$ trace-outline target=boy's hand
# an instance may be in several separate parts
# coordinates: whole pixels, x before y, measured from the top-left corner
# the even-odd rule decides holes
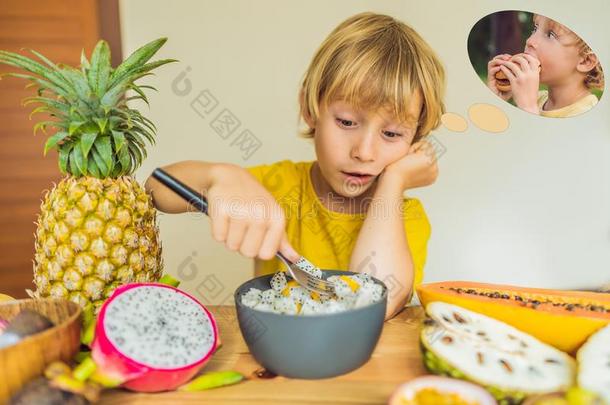
[[[492,92],[506,101],[512,97],[512,90],[501,92],[497,87],[497,80],[495,77],[496,73],[501,70],[502,63],[511,59],[511,55],[507,54],[501,54],[496,56],[490,61],[488,63],[487,86]]]
[[[400,159],[392,163],[385,168],[381,181],[390,182],[398,186],[401,192],[408,189],[426,186],[435,182],[438,175],[438,168],[436,155],[433,147],[428,141],[420,141],[412,145],[407,155]]]
[[[504,72],[511,84],[512,94],[515,104],[521,109],[535,114],[539,114],[539,109],[537,104],[540,75],[540,63],[538,59],[528,54],[523,53],[515,56],[510,60],[505,60],[500,62],[500,69]]]
[[[242,255],[252,258],[257,257],[264,260],[272,259],[278,250],[285,254],[289,259],[296,261],[299,256],[290,245],[285,234],[286,223],[283,211],[273,196],[254,178],[245,170],[236,166],[228,165],[223,167],[219,171],[208,191],[209,213],[212,224],[212,234],[215,240],[225,244],[227,248],[233,251],[239,251]]]

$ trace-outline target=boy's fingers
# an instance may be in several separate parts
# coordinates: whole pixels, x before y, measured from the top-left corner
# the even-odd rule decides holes
[[[421,141],[421,146],[419,147],[419,151],[424,151],[424,152],[429,150],[432,148],[432,144],[430,142],[426,141]]]
[[[507,61],[503,62],[502,67],[506,68],[510,71],[513,76],[514,77],[518,76],[521,71],[521,67],[517,64],[511,61]]]
[[[280,247],[280,243],[282,239],[284,230],[281,228],[272,226],[272,227],[268,229],[260,246],[258,254],[259,258],[266,260],[273,258]]]
[[[212,235],[215,240],[219,242],[224,242],[226,239],[229,227],[229,219],[228,215],[221,214],[214,217],[212,221]]]
[[[510,69],[505,66],[502,66],[501,69],[504,72],[508,79],[511,83],[515,80],[516,80],[516,77]]]
[[[421,152],[431,160],[431,162],[436,162],[437,159],[435,150],[434,149],[431,144],[428,143],[428,144],[421,149]]]
[[[409,150],[409,153],[413,153],[418,152],[421,147],[422,147],[423,141],[419,141],[417,142],[412,144]]]
[[[422,145],[418,148],[417,152],[420,153],[427,154],[429,149],[429,147],[426,143],[422,143]]]
[[[246,232],[242,243],[240,247],[240,253],[247,257],[254,258],[259,251],[262,242],[266,232],[266,226],[263,224],[256,225],[252,225],[248,227]]]
[[[235,251],[239,249],[245,235],[247,228],[247,224],[243,221],[232,220],[229,225],[229,229],[225,244],[228,249]]]
[[[497,67],[501,66],[506,60],[502,59],[492,59],[488,64],[488,71]]]
[[[534,69],[539,69],[540,65],[540,61],[538,59],[531,55],[523,53],[522,57],[528,61],[531,68]]]
[[[431,163],[436,161],[436,153],[433,146],[430,142],[424,140],[412,145],[412,149],[409,152],[409,154],[413,154],[417,153],[422,154],[426,156],[431,159]]]
[[[284,233],[281,240],[280,244],[280,248],[279,251],[287,258],[293,262],[296,262],[300,257],[300,256],[294,249],[290,244],[285,233]]]
[[[498,54],[500,55],[496,55],[492,60],[499,60],[497,59],[503,60],[507,60],[511,58],[511,55],[507,54]]]
[[[519,55],[512,58],[511,61],[519,66],[521,70],[524,70],[529,69],[529,62],[520,55]]]
[[[532,65],[528,59],[521,55],[517,56],[513,60],[517,62],[521,68],[522,71],[530,71],[534,70],[537,66]]]
[[[493,74],[497,73],[500,69],[501,64],[495,64],[493,67],[489,68],[488,72],[492,74]]]

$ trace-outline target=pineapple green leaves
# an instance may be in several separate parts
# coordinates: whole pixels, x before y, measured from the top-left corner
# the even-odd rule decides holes
[[[139,86],[134,83],[158,67],[176,61],[172,58],[148,62],[165,42],[167,38],[160,38],[139,48],[117,67],[112,69],[110,49],[106,41],[100,39],[88,60],[83,50],[80,69],[63,65],[57,65],[36,51],[30,50],[38,61],[15,53],[0,50],[0,62],[23,70],[28,73],[8,73],[4,75],[25,79],[30,82],[27,87],[37,87],[37,95],[24,99],[23,105],[35,103],[37,107],[30,114],[45,113],[51,116],[54,120],[37,122],[33,131],[41,130],[46,133],[46,128],[52,128],[57,131],[47,139],[44,149],[45,155],[51,148],[59,151],[59,166],[62,173],[68,173],[74,176],[92,176],[100,178],[115,177],[131,174],[139,167],[146,155],[146,143],[154,144],[156,128],[152,122],[138,111],[127,106],[129,100],[141,100],[149,104],[143,89],[155,89],[150,86]],[[132,90],[131,97],[125,94]]]

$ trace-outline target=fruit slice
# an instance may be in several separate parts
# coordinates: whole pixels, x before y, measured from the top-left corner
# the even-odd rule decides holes
[[[422,306],[434,301],[441,301],[458,305],[507,323],[563,351],[573,353],[596,331],[610,322],[610,294],[576,291],[566,291],[530,288],[459,281],[450,281],[437,283],[423,284],[416,288]]]
[[[426,376],[416,378],[398,387],[389,401],[389,405],[410,405],[433,404],[472,405],[496,405],[497,403],[489,393],[479,386],[471,383],[450,378],[433,376]]]
[[[236,384],[245,379],[244,375],[235,371],[217,371],[213,372],[209,372],[200,376],[199,376],[188,383],[178,388],[179,391],[194,392],[206,390],[231,385]]]
[[[98,368],[92,378],[107,385],[118,384],[135,391],[150,392],[172,390],[189,381],[207,362],[217,347],[219,341],[217,325],[213,316],[205,307],[194,298],[178,289],[164,284],[146,283],[134,283],[119,287],[102,307],[96,324],[95,335],[92,345],[92,358]]]
[[[428,321],[422,332],[421,343],[425,364],[431,372],[471,381],[482,385],[501,402],[517,403],[523,400],[526,396],[564,390],[573,384],[576,368],[575,361],[568,355],[504,323],[480,314],[453,305],[440,302],[433,302],[425,308],[433,319]],[[459,321],[447,322],[444,318],[450,314]]]
[[[578,352],[577,358],[579,363],[578,382],[579,387],[592,392],[600,396],[606,403],[610,404],[610,326],[607,326],[591,336]]]

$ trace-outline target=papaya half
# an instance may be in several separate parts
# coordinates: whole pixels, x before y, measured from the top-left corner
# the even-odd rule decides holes
[[[447,281],[443,282],[422,284],[415,288],[420,301],[424,307],[430,302],[440,301],[457,305],[502,321],[536,337],[540,340],[568,353],[573,353],[596,331],[610,322],[610,294],[606,293],[531,288],[460,281]]]

